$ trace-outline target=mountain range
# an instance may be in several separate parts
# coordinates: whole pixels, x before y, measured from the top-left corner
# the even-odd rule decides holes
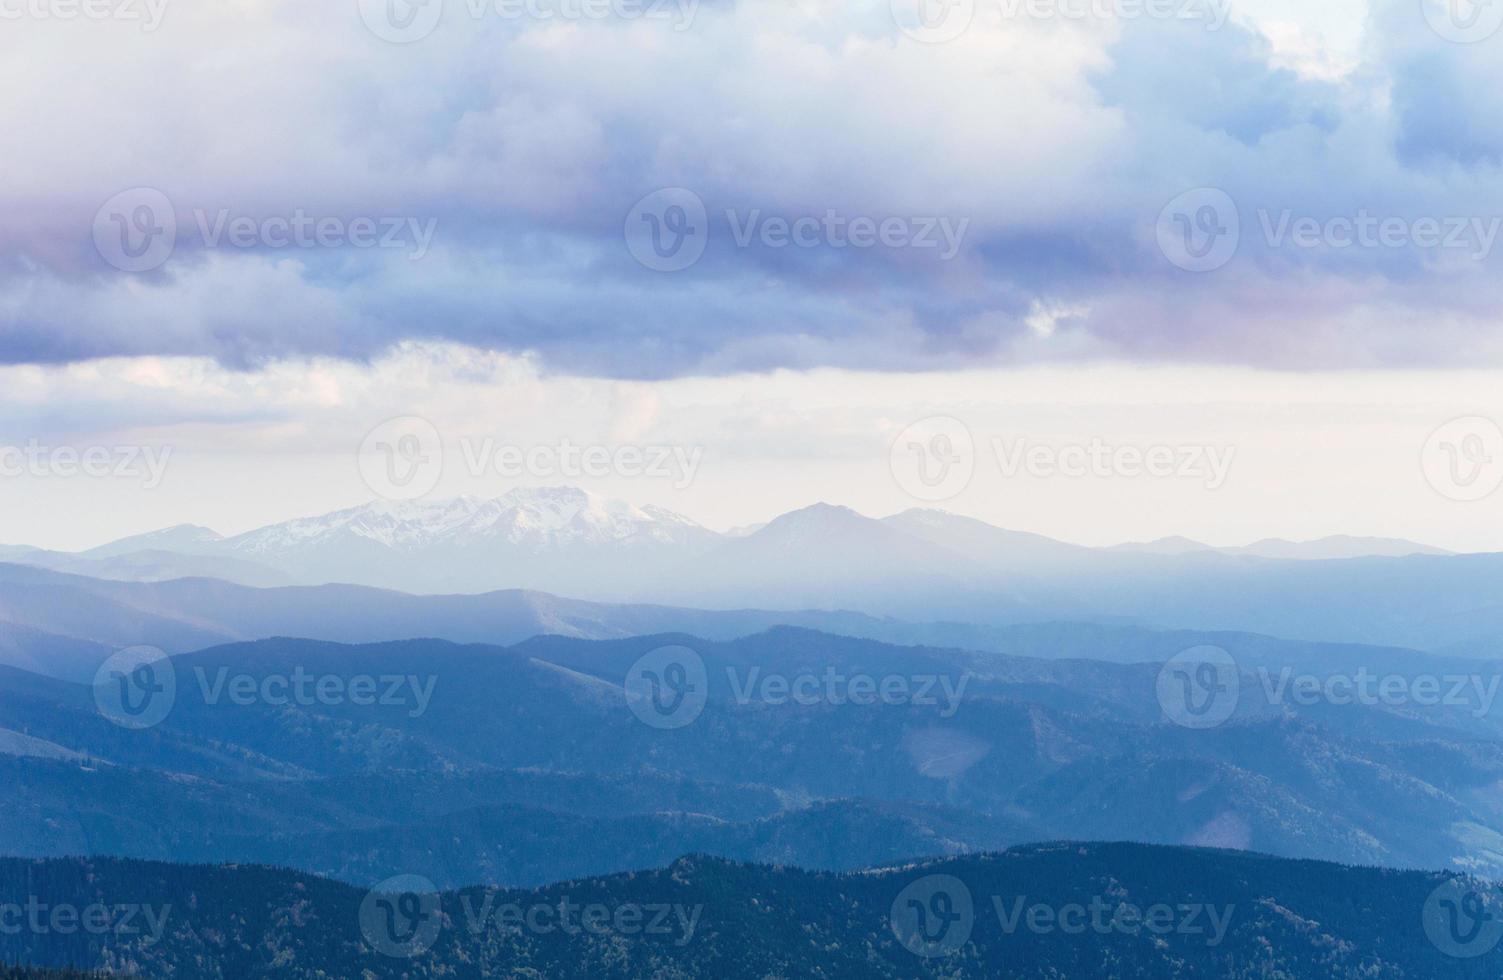
[[[899,644],[957,648],[1043,659],[1074,659],[1129,663],[1163,662],[1183,650],[1206,644],[1232,649],[1245,669],[1290,667],[1324,676],[1366,669],[1390,673],[1477,671],[1478,665],[1468,654],[1443,656],[1401,646],[1293,640],[1239,631],[1153,629],[1120,622],[1051,622],[996,624],[910,620],[843,611],[754,609],[717,610],[658,605],[598,603],[521,590],[472,595],[422,596],[366,587],[338,585],[256,588],[207,579],[125,582],[53,572],[29,566],[0,564],[0,664],[67,680],[91,682],[99,665],[118,649],[146,644],[176,655],[230,642],[278,636],[358,644],[397,638],[431,637],[458,643],[514,644],[541,635],[603,640],[677,632],[722,642],[784,626]]]
[[[1503,655],[1503,554],[1454,555],[1385,540],[1328,539],[1305,546],[1255,546],[1274,557],[1201,549],[1085,548],[939,511],[913,510],[879,520],[823,503],[784,515],[744,534],[720,535],[663,509],[634,507],[567,488],[516,491],[498,499],[370,505],[223,538],[202,528],[180,527],[115,543],[68,560],[14,552],[10,560],[107,579],[208,577],[260,586],[285,581],[362,585],[428,595],[473,595],[496,591],[540,591],[594,602],[706,609],[845,612],[917,622],[956,622],[980,627],[1056,621],[1136,624],[1150,628],[1247,631],[1311,640],[1391,645],[1476,656]],[[390,630],[376,639],[423,634]],[[201,635],[205,644],[236,635]]]
[[[291,520],[229,537],[197,525],[180,525],[124,538],[76,554],[0,545],[0,559],[104,578],[148,580],[199,575],[254,585],[343,583],[364,584],[415,592],[475,592],[527,587],[587,597],[622,589],[598,575],[597,568],[635,561],[645,570],[676,570],[730,543],[751,539],[756,543],[731,553],[772,557],[806,553],[811,539],[826,547],[880,550],[887,560],[921,556],[928,571],[937,556],[915,546],[914,538],[953,553],[937,559],[953,561],[954,553],[1013,571],[1084,558],[1096,550],[1166,555],[1217,554],[1300,560],[1450,554],[1441,549],[1396,539],[1334,536],[1304,543],[1270,539],[1239,548],[1218,548],[1178,537],[1095,550],[934,510],[913,509],[881,520],[866,519],[848,509],[821,503],[765,522],[718,533],[664,507],[632,505],[570,487],[518,488],[501,497],[402,502],[379,501],[314,517]],[[585,561],[596,568],[567,570],[568,561]]]
[[[658,866],[687,851],[831,870],[1064,837],[1230,846],[1290,856],[1400,866],[1503,872],[1503,721],[1479,704],[1411,705],[1271,703],[1250,673],[1228,724],[1202,732],[1166,722],[1156,691],[1159,665],[1034,658],[929,647],[904,647],[783,627],[724,643],[680,634],[599,641],[542,636],[507,648],[421,640],[354,646],[285,638],[226,645],[171,659],[177,698],[161,725],[133,732],[102,718],[90,687],[6,668],[0,677],[0,774],[11,791],[0,802],[0,836],[10,853],[39,857],[86,853],[193,861],[263,862],[358,882],[417,868],[436,883],[525,885]],[[702,716],[675,731],[645,725],[632,708],[628,678],[644,654],[669,646],[695,649],[706,671]],[[385,705],[229,701],[216,677],[253,687],[300,672],[313,677],[415,678],[404,700]],[[936,696],[864,705],[832,696],[804,704],[757,693],[758,678],[856,677],[907,679]]]
[[[1494,960],[1450,960],[1416,923],[1441,870],[1503,878],[1503,714],[1494,710],[1503,652],[1489,631],[1503,623],[1503,555],[1349,554],[1404,548],[1391,542],[1320,541],[1298,558],[1182,546],[1088,549],[928,509],[876,519],[822,504],[723,536],[671,514],[559,490],[429,504],[368,506],[227,538],[185,525],[70,556],[13,549],[0,566],[0,786],[0,913],[6,887],[68,901],[114,885],[184,903],[179,928],[154,945],[0,931],[0,961],[177,976],[704,976],[1495,976]],[[1070,945],[985,934],[933,961],[903,949],[913,937],[872,916],[920,871],[997,887],[996,871],[1059,899],[1096,887],[1122,894],[1216,894],[1255,911],[1226,949],[1100,939]],[[503,931],[476,946],[447,941],[400,963],[378,955],[358,923],[365,885],[414,873],[461,905],[487,886],[519,900],[568,888],[613,895],[645,882],[706,895],[707,950],[637,940],[557,941]],[[173,699],[160,723],[137,730],[107,718],[97,671],[116,650],[145,643],[167,652]],[[1168,660],[1210,646],[1232,659],[1233,694],[1225,723],[1202,729],[1177,723],[1163,692]],[[686,688],[702,700],[683,725],[654,725],[634,684],[665,649],[703,670]],[[1297,675],[1320,689],[1366,672],[1403,685],[1467,680],[1441,701],[1274,697],[1269,684]],[[295,677],[385,685],[397,701],[225,695],[269,691]],[[822,687],[855,679],[938,696],[859,699]],[[405,592],[363,583],[285,584],[358,577],[449,585],[450,593]],[[521,588],[468,592],[462,586],[492,579],[565,585],[580,598]],[[1138,843],[1050,845],[1059,839]]]

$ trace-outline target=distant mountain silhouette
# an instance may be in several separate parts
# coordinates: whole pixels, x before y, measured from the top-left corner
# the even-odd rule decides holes
[[[796,510],[753,529],[722,535],[661,507],[637,507],[566,487],[517,489],[500,498],[372,504],[271,526],[224,539],[203,528],[179,527],[95,549],[95,555],[59,557],[22,548],[7,549],[10,560],[105,578],[162,580],[187,574],[266,586],[268,575],[307,584],[342,583],[434,594],[542,591],[591,601],[720,609],[845,610],[882,618],[997,625],[1060,620],[1128,623],[1163,628],[1248,631],[1308,640],[1390,644],[1479,656],[1503,656],[1503,554],[1456,555],[1394,539],[1335,536],[1301,544],[1268,539],[1242,548],[1210,549],[1184,540],[1102,549],[1080,547],[935,510],[914,510],[877,520],[829,503]],[[77,632],[23,620],[22,624],[75,637]]]

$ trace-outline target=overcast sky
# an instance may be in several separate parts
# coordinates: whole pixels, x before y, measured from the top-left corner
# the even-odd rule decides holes
[[[371,499],[354,457],[367,433],[393,415],[429,419],[445,448],[438,493],[499,493],[518,482],[573,482],[727,527],[825,498],[879,514],[925,502],[1077,541],[1100,543],[1178,533],[1230,544],[1269,535],[1397,534],[1458,548],[1503,548],[1502,494],[1482,496],[1503,407],[1503,258],[1503,4],[1264,0],[923,0],[856,2],[685,0],[549,0],[118,2],[72,18],[64,0],[0,0],[0,446],[172,448],[159,482],[47,472],[0,476],[0,541],[72,548],[182,520],[230,531]],[[674,446],[703,454],[692,481],[621,475],[560,479],[472,472],[476,447],[558,445],[563,439],[587,446]],[[1123,473],[1064,475],[998,468],[1000,446],[1232,450],[1221,480]],[[962,489],[913,488],[893,472],[892,447],[932,446],[935,432],[974,440],[973,474]],[[904,430],[933,415],[950,419],[912,439]]]

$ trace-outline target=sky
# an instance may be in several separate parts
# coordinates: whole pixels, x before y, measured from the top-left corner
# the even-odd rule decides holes
[[[1088,544],[1182,534],[1218,543],[1342,533],[1402,535],[1458,549],[1503,548],[1492,469],[1503,464],[1499,257],[1503,228],[1503,5],[1456,0],[888,0],[861,2],[686,0],[225,0],[0,0],[0,407],[0,541],[72,549],[183,520],[230,532],[371,499],[370,461],[389,418],[417,419],[444,459],[430,494],[497,494],[518,483],[574,483],[728,528],[822,499],[878,514],[929,504]],[[562,477],[543,463],[502,473],[492,454],[572,443],[612,454],[609,474]],[[693,479],[644,475],[615,457],[622,446],[698,454]],[[1187,474],[1145,475],[1127,455],[1072,477],[1073,446],[1084,454],[1168,449]],[[898,456],[928,453],[971,471],[963,487],[914,484]],[[96,475],[74,473],[67,450],[95,450]],[[1196,451],[1225,465],[1209,486],[1191,463]],[[42,464],[8,467],[27,448]]]

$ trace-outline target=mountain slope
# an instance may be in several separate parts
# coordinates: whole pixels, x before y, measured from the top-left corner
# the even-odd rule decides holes
[[[190,524],[184,524],[123,538],[83,552],[81,556],[95,559],[108,558],[143,551],[172,551],[184,554],[213,554],[218,544],[224,540],[224,536],[209,528]]]
[[[419,641],[353,646],[284,639],[231,645],[173,658],[177,694],[163,723],[138,733],[100,718],[89,688],[27,675],[0,676],[0,728],[97,760],[90,766],[21,758],[13,783],[28,790],[0,809],[0,831],[39,847],[74,825],[96,849],[142,856],[185,854],[246,860],[288,860],[334,874],[372,865],[365,854],[431,839],[415,828],[470,809],[539,804],[521,792],[463,792],[448,783],[427,784],[434,806],[416,803],[414,773],[492,784],[507,772],[661,785],[663,773],[692,784],[610,810],[597,805],[582,817],[680,814],[661,825],[667,840],[767,859],[738,828],[706,828],[682,815],[740,824],[785,815],[789,851],[803,861],[861,862],[860,854],[823,851],[818,804],[846,801],[907,809],[882,837],[835,836],[876,849],[865,860],[888,858],[883,840],[927,844],[941,853],[1072,833],[1176,843],[1212,841],[1291,855],[1417,867],[1503,869],[1503,737],[1496,720],[1458,707],[1273,704],[1250,676],[1233,719],[1204,732],[1165,723],[1155,692],[1159,666],[1025,658],[945,649],[901,647],[783,628],[723,644],[674,635],[596,642],[544,636],[510,648]],[[634,664],[650,650],[692,644],[704,666],[705,707],[688,725],[666,731],[643,723],[625,686]],[[312,678],[400,680],[391,701],[227,699],[227,680],[249,690],[299,674]],[[467,853],[478,878],[488,868],[540,868],[497,823],[471,820],[446,837],[457,862]],[[309,849],[268,850],[268,840],[300,831],[329,834]],[[320,793],[318,784],[359,775],[366,790]],[[858,699],[860,677],[871,691],[893,690],[902,696]],[[537,850],[545,857],[570,849],[555,841]],[[213,850],[238,837],[243,851]]]

